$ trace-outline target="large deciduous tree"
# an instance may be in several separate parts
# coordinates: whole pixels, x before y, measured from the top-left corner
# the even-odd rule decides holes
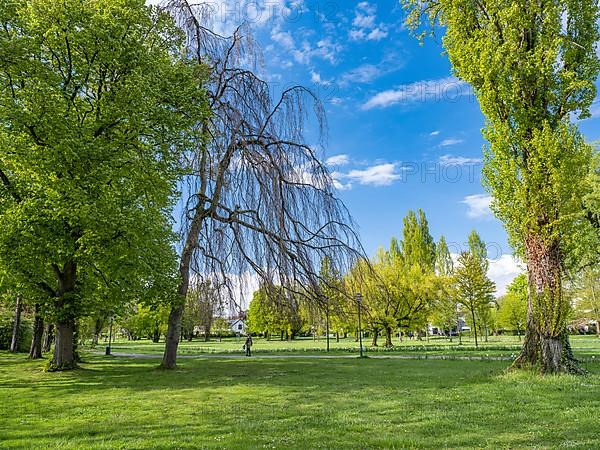
[[[515,366],[538,365],[543,372],[580,371],[570,351],[566,327],[569,304],[563,293],[562,281],[565,257],[570,251],[568,239],[582,214],[582,196],[585,192],[584,180],[589,163],[590,149],[571,120],[575,116],[586,118],[596,93],[595,84],[600,68],[597,52],[599,10],[597,0],[511,1],[489,0],[402,0],[409,13],[408,23],[413,30],[418,29],[424,17],[446,28],[443,43],[457,76],[472,85],[486,120],[484,135],[490,144],[485,153],[484,179],[494,198],[492,209],[505,224],[512,242],[527,263],[529,282],[529,307],[526,338],[522,352],[515,362]]]
[[[1,2],[0,7],[0,215],[0,259],[10,275],[44,293],[55,324],[56,336],[52,366],[59,369],[75,366],[74,333],[77,319],[96,307],[95,302],[122,299],[130,292],[143,290],[174,273],[175,254],[172,245],[169,212],[177,181],[176,151],[191,134],[192,117],[203,115],[200,66],[189,64],[182,50],[181,34],[168,14],[145,6],[144,0],[64,0],[34,0],[26,2]],[[102,286],[112,295],[102,298],[94,294]]]

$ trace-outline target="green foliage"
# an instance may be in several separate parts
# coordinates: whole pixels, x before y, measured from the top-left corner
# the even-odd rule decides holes
[[[577,236],[590,235],[582,227],[588,228],[584,200],[590,188],[586,180],[590,165],[591,147],[585,143],[576,125],[571,123],[572,117],[590,118],[590,106],[596,97],[596,83],[600,68],[597,46],[600,35],[600,12],[598,0],[564,0],[533,2],[526,0],[505,1],[497,0],[466,1],[462,0],[401,0],[408,12],[408,28],[418,31],[425,20],[445,27],[443,44],[457,76],[471,85],[487,121],[483,133],[490,146],[485,150],[484,183],[493,196],[492,209],[504,223],[513,246],[526,261],[530,272],[533,321],[528,322],[532,327],[519,364],[535,364],[540,361],[545,372],[574,369],[574,365],[564,364],[571,357],[552,354],[565,349],[566,324],[569,305],[562,295],[562,272],[570,265],[577,265]],[[540,347],[535,340],[553,339],[552,346]]]
[[[441,236],[439,241],[436,246],[435,263],[435,270],[438,275],[443,277],[452,275],[454,268],[453,262],[444,236]]]
[[[4,224],[0,240],[0,263],[12,278],[44,294],[54,308],[54,320],[68,320],[97,311],[116,309],[126,301],[138,301],[151,290],[174,291],[175,254],[169,213],[176,193],[179,151],[189,143],[182,136],[194,136],[188,131],[197,116],[206,115],[201,70],[187,62],[187,56],[181,53],[182,36],[166,13],[146,7],[142,0],[88,1],[62,1],[36,0],[28,2],[3,2],[0,7],[0,171],[0,221]]]
[[[525,328],[527,318],[528,286],[527,276],[524,273],[516,277],[508,287],[506,295],[499,299],[498,321],[501,326],[509,330],[514,330],[520,335]]]
[[[302,328],[303,322],[298,302],[284,290],[277,286],[263,287],[254,293],[253,298],[250,303],[247,315],[247,325],[249,333],[263,334],[280,334],[285,335],[289,338],[293,338]]]
[[[143,337],[151,339],[157,342],[162,334],[166,334],[168,320],[169,310],[167,306],[159,306],[139,304],[133,306],[128,314],[123,317],[118,319],[116,323],[133,339],[138,339]]]
[[[470,252],[462,252],[458,259],[458,267],[455,272],[454,276],[457,301],[467,309],[470,313],[470,319],[477,343],[477,328],[479,321],[487,328],[490,318],[490,309],[494,299],[495,285],[487,276],[487,260],[482,254],[481,249],[486,247],[474,231],[469,238],[470,244],[472,243]]]

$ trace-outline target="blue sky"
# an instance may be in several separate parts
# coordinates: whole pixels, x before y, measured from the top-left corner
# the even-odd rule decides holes
[[[326,105],[329,128],[328,138],[321,151],[334,176],[340,197],[346,204],[357,222],[364,246],[369,254],[374,254],[378,247],[388,245],[392,236],[401,234],[402,219],[408,210],[420,208],[426,212],[432,233],[437,240],[443,234],[456,254],[462,249],[470,231],[475,228],[488,244],[491,263],[490,276],[497,282],[499,294],[519,270],[511,254],[502,225],[488,210],[489,198],[481,184],[482,137],[483,117],[469,87],[452,76],[451,67],[441,47],[441,38],[426,40],[422,46],[403,28],[404,14],[398,1],[351,1],[221,0],[214,3],[214,28],[227,35],[243,20],[251,24],[264,53],[262,76],[270,82],[275,93],[292,84],[302,84],[314,90]],[[579,123],[588,140],[599,139],[600,102],[593,105],[594,118]],[[307,130],[311,145],[318,145],[317,139]]]

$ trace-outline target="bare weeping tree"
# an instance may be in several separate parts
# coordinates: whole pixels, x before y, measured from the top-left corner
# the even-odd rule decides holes
[[[211,114],[206,118],[199,118],[197,144],[186,151],[184,165],[186,169],[183,184],[179,301],[171,309],[162,367],[175,368],[185,298],[191,283],[210,281],[224,291],[239,289],[245,274],[254,273],[267,285],[276,284],[301,295],[316,290],[322,281],[319,272],[321,261],[326,257],[338,271],[344,272],[360,254],[360,245],[349,213],[334,193],[333,180],[313,148],[306,144],[304,133],[308,122],[315,123],[322,139],[325,135],[326,121],[323,105],[311,91],[301,86],[292,86],[275,98],[266,82],[256,75],[260,63],[260,53],[247,27],[241,26],[228,38],[209,30],[210,5],[173,0],[165,5],[187,37],[188,49],[199,66],[207,67],[209,74],[206,84]]]

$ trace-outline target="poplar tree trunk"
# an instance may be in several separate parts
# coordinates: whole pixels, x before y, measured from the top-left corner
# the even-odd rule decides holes
[[[13,326],[13,330],[10,349],[10,352],[15,353],[18,351],[18,347],[20,336],[21,315],[22,311],[22,298],[19,294],[16,299],[15,316]]]
[[[50,351],[53,340],[53,328],[54,328],[52,323],[48,323],[45,328],[42,347],[42,352],[48,352]]]
[[[34,311],[34,322],[33,327],[32,340],[29,354],[29,358],[34,359],[38,359],[42,358],[42,342],[44,331],[44,321],[41,313],[39,304],[35,304]]]
[[[543,373],[585,373],[574,358],[569,341],[566,325],[569,305],[562,292],[562,263],[559,241],[555,240],[549,243],[544,242],[539,236],[531,235],[525,240],[525,247],[528,269],[529,296],[528,301],[528,312],[525,337],[522,351],[513,364],[513,367],[539,367]]]

